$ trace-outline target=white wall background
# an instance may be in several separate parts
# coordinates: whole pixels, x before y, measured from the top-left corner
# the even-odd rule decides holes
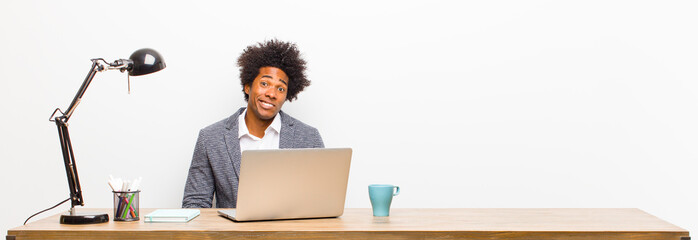
[[[55,124],[47,120],[55,107],[66,108],[89,70],[91,58],[126,59],[136,48],[153,47],[163,55],[169,67],[160,73],[132,79],[132,94],[127,94],[126,75],[113,71],[98,74],[69,123],[87,208],[111,208],[111,194],[106,182],[108,174],[129,178],[143,177],[141,203],[143,208],[175,208],[181,205],[182,193],[198,130],[227,116],[244,104],[235,63],[244,46],[275,37],[296,42],[308,61],[312,85],[299,95],[298,100],[284,105],[284,111],[319,129],[328,147],[353,147],[354,153],[346,207],[370,207],[366,187],[369,183],[392,183],[402,186],[402,193],[394,202],[394,207],[627,208],[639,208],[690,231],[698,231],[696,164],[698,147],[698,3],[692,1],[320,1],[266,2],[200,1],[184,3],[168,1],[122,1],[112,4],[102,1],[3,1],[0,5],[0,134],[1,185],[5,191],[1,201],[0,232],[20,225],[30,215],[69,197]],[[68,203],[38,219],[68,209]]]

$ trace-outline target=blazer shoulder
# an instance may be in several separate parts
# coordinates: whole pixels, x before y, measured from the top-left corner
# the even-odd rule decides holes
[[[283,114],[281,114],[283,124],[295,130],[303,132],[310,132],[317,131],[317,129],[297,119],[292,117],[289,115],[285,113],[281,112]]]
[[[200,134],[205,136],[209,136],[219,134],[222,132],[227,131],[237,130],[238,118],[240,114],[245,110],[242,108],[230,116],[212,124],[200,130]]]
[[[316,128],[302,122],[284,113],[281,114],[283,126],[281,130],[280,141],[280,148],[306,148],[325,147],[321,136],[319,132]]]
[[[209,135],[219,133],[225,130],[226,130],[227,126],[226,126],[229,120],[229,118],[225,118],[206,127],[200,130],[200,134],[205,135]]]

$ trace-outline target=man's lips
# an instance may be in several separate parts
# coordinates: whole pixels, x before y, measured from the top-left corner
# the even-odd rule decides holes
[[[268,110],[272,110],[275,106],[275,105],[269,102],[264,101],[262,100],[258,100],[259,105],[264,109]]]

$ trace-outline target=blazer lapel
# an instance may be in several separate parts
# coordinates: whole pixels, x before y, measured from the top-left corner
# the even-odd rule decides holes
[[[278,115],[281,117],[281,121],[282,125],[279,138],[279,148],[282,149],[289,148],[293,148],[294,146],[293,145],[295,141],[293,141],[295,133],[295,129],[293,126],[294,124],[292,119],[282,111],[280,111]]]
[[[238,119],[239,115],[243,112],[245,108],[241,108],[229,118],[226,124],[226,129],[229,130],[224,133],[224,138],[226,146],[228,153],[233,165],[236,178],[239,179],[240,168],[241,158],[240,145],[238,135],[239,131],[238,124]]]

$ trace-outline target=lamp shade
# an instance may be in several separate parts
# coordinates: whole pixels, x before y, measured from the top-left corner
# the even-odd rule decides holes
[[[132,68],[128,71],[130,76],[138,76],[148,74],[162,70],[166,67],[165,63],[162,57],[159,53],[152,49],[148,48],[144,48],[136,51],[128,58],[133,62]]]

